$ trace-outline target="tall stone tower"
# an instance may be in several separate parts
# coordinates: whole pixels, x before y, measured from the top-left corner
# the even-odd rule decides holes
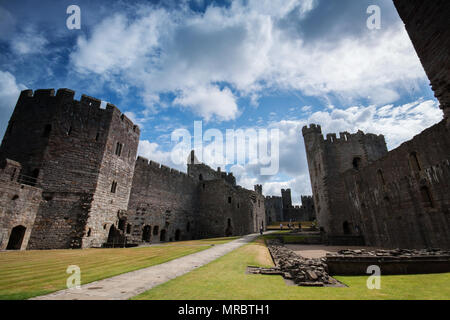
[[[66,89],[59,89],[56,94],[53,89],[41,90],[25,90],[21,94],[11,118],[0,149],[0,159],[8,158],[19,162],[22,167],[22,181],[43,189],[44,202],[38,211],[29,244],[29,249],[74,248],[100,246],[107,241],[108,234],[120,227],[118,221],[126,212],[129,198],[140,132],[138,128],[113,105],[109,104],[102,110],[100,100],[83,95],[80,101],[74,100],[74,91]]]
[[[291,208],[292,206],[292,200],[291,193],[291,189],[282,189],[281,191],[282,201],[283,209]]]
[[[311,124],[309,128],[305,126],[302,131],[304,139],[310,176],[315,208],[319,225],[328,235],[338,235],[354,233],[358,226],[353,226],[348,222],[353,220],[348,215],[348,210],[345,202],[343,181],[339,177],[340,174],[348,170],[358,170],[362,167],[384,156],[388,152],[383,135],[365,134],[360,130],[355,134],[350,134],[347,132],[340,133],[340,138],[336,138],[336,134],[328,134],[325,141],[319,125]]]

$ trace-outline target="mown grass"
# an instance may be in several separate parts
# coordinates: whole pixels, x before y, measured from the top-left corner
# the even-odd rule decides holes
[[[280,228],[280,224],[282,224],[284,229],[286,230],[288,228],[288,224],[294,225],[296,227],[298,226],[299,222],[272,222],[271,224],[267,226],[267,230],[279,230]],[[302,226],[302,228],[310,228],[313,224],[313,222],[309,221],[303,221],[305,222],[300,222]]]
[[[415,275],[381,276],[381,290],[369,290],[366,285],[367,277],[363,276],[352,277],[346,276],[335,277],[349,287],[325,287],[319,288],[288,286],[281,276],[253,275],[245,273],[247,265],[271,266],[273,263],[263,241],[259,239],[228,254],[211,263],[180,277],[165,283],[134,298],[142,300],[149,299],[198,300],[202,299],[247,300],[264,300],[268,299],[281,300],[333,300],[340,299],[344,300],[391,299],[401,300],[412,299],[450,299],[450,273],[441,274]]]
[[[50,293],[66,288],[66,281],[69,276],[66,272],[68,265],[78,265],[81,270],[81,282],[84,284],[162,263],[190,254],[210,248],[212,245],[225,243],[236,238],[217,238],[192,241],[175,242],[148,247],[117,249],[52,250],[36,251],[26,251],[0,252],[0,300],[23,299]]]
[[[265,239],[278,239],[282,240],[282,242],[286,244],[293,243],[307,243],[308,239],[316,238],[320,238],[320,236],[316,235],[294,235],[284,234],[285,232],[284,231],[280,231],[280,232],[267,235],[263,235]],[[288,232],[287,230],[286,233]]]

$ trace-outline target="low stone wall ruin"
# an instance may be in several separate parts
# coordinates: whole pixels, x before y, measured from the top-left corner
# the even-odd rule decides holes
[[[435,249],[420,249],[422,250],[408,249],[380,250],[367,251],[363,249],[359,250],[342,250],[337,253],[327,254],[326,261],[330,275],[367,275],[367,267],[374,265],[380,267],[381,275],[442,273],[450,272],[450,251]]]

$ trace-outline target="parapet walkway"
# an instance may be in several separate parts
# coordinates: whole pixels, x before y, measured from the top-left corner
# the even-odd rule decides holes
[[[168,262],[101,280],[84,285],[79,289],[68,289],[59,291],[46,295],[33,298],[29,300],[123,300],[128,299],[151,289],[156,286],[187,273],[195,269],[213,261],[222,256],[252,241],[260,235],[258,234],[250,234],[227,243],[213,246],[212,248],[172,260]]]

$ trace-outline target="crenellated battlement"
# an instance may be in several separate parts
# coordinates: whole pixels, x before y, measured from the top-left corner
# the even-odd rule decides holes
[[[140,156],[139,155],[136,161],[136,169],[139,169],[148,172],[160,172],[169,175],[173,177],[178,177],[183,176],[181,177],[191,178],[185,173],[180,171],[161,164],[157,162],[150,160],[150,162],[147,158]]]
[[[57,104],[61,106],[70,105],[74,103],[87,108],[86,111],[91,110],[97,110],[101,112],[108,112],[117,113],[121,120],[126,123],[128,127],[138,134],[140,134],[140,130],[138,126],[134,124],[131,120],[114,105],[108,102],[105,109],[101,108],[102,100],[83,94],[82,95],[79,101],[74,98],[76,92],[70,89],[64,88],[60,88],[55,93],[55,89],[38,89],[34,91],[30,89],[23,90],[20,95],[18,104],[26,104],[32,102],[41,102],[42,100],[55,99]]]
[[[339,133],[339,137],[334,133],[330,133],[326,135],[326,137],[325,142],[329,144],[333,144],[358,142],[359,143],[363,140],[367,142],[377,142],[375,141],[384,142],[385,140],[384,135],[378,135],[370,133],[366,134],[362,131],[360,130],[356,133],[352,134],[348,132],[344,131]]]
[[[302,129],[302,131],[303,135],[312,134],[318,134],[322,135],[322,133],[321,126],[319,125],[314,124],[310,124],[310,126],[304,126]]]
[[[80,103],[85,104],[91,107],[96,108],[100,108],[101,104],[101,100],[83,94],[81,97],[80,102]]]

